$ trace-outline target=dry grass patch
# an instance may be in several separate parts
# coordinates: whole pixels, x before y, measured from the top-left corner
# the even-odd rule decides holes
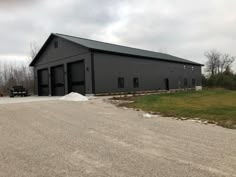
[[[236,128],[236,91],[233,91],[218,89],[214,90],[207,90],[196,92],[195,91],[191,92],[186,92],[170,94],[157,94],[142,96],[128,98],[134,101],[133,103],[125,103],[125,106],[134,108],[141,109],[148,112],[156,112],[160,113],[164,116],[182,117],[191,118],[197,118],[213,123],[213,122],[224,127],[231,128]]]

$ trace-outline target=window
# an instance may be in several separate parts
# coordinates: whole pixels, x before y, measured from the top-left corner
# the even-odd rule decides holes
[[[186,65],[184,65],[184,70],[186,70]]]
[[[192,79],[192,86],[195,87],[196,85],[196,80],[194,79]]]
[[[118,77],[118,88],[124,88],[124,78],[122,77]]]
[[[184,78],[184,87],[186,88],[188,84],[187,82],[187,78]]]
[[[54,48],[58,48],[58,41],[55,41],[54,44]]]
[[[194,70],[194,66],[192,66],[192,72]]]
[[[135,77],[137,78],[133,78],[133,87],[135,88],[139,88],[139,78]]]

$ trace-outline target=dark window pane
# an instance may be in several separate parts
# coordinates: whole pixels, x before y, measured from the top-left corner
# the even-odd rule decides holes
[[[124,88],[124,78],[122,77],[118,77],[118,88]]]
[[[133,78],[133,87],[135,88],[139,88],[139,78]]]

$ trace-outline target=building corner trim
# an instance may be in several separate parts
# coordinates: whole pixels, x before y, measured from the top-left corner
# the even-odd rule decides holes
[[[94,54],[92,50],[91,53],[91,64],[92,78],[92,93],[95,94],[95,77],[94,64]]]

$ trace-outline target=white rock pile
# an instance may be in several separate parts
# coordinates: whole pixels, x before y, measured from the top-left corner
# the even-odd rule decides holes
[[[59,99],[59,100],[66,101],[77,101],[75,102],[84,101],[88,101],[88,98],[87,97],[80,94],[78,93],[72,92],[60,98]]]

